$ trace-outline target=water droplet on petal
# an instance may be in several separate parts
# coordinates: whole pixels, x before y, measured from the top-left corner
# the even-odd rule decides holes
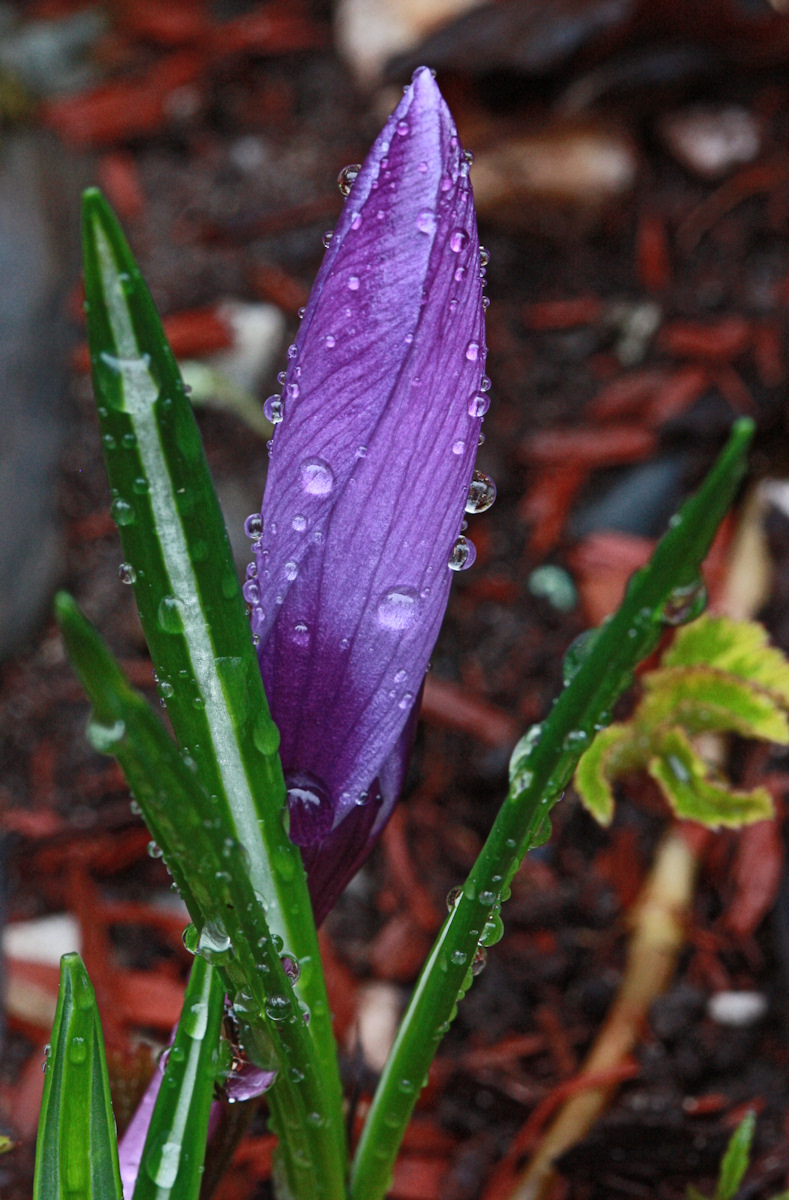
[[[316,496],[322,496],[330,493],[334,483],[334,475],[329,465],[323,460],[319,458],[314,458],[303,461],[299,468],[302,488],[306,493]]]
[[[332,349],[336,344],[336,340],[334,336],[330,334],[327,334],[324,339],[324,343],[327,348]]]
[[[248,579],[244,584],[242,588],[242,595],[247,604],[253,607],[257,606],[260,602],[261,596],[258,582],[254,579]]]
[[[469,239],[469,234],[464,228],[456,228],[452,233],[450,237],[450,249],[455,253],[460,253],[468,243]]]
[[[284,414],[284,409],[281,396],[277,394],[272,394],[265,400],[263,408],[264,415],[269,422],[275,425],[282,422]]]
[[[468,406],[468,412],[471,417],[478,418],[484,417],[490,407],[490,399],[489,394],[478,393],[471,397]]]
[[[122,584],[130,585],[134,583],[136,579],[136,572],[133,566],[126,562],[122,562],[118,568],[118,577]]]
[[[329,834],[333,824],[334,810],[329,791],[318,777],[308,772],[286,772],[287,797],[289,816],[289,837],[297,846],[309,845],[319,842]]]
[[[325,248],[328,248],[332,240],[333,236],[333,231],[326,231],[323,235],[322,239],[322,243]]]
[[[303,648],[308,647],[310,642],[309,630],[306,622],[300,621],[295,624],[293,628],[292,640],[297,645]]]
[[[475,160],[475,156],[473,152],[469,150],[464,150],[463,155],[465,161],[469,166],[473,165]]]
[[[297,578],[298,574],[298,565],[294,560],[290,560],[285,563],[284,572],[285,578],[291,582]]]
[[[454,571],[459,571],[467,569],[472,566],[476,558],[476,548],[473,543],[461,534],[457,539],[453,547],[448,564],[449,568]]]
[[[491,385],[491,380],[487,375],[483,375],[480,380],[479,385],[479,390],[484,393],[490,391]]]
[[[410,131],[410,127],[408,122],[402,119],[398,124],[396,128],[397,134],[401,137],[406,137]]]
[[[349,290],[354,291],[358,291],[360,285],[360,281],[358,275],[351,275],[348,280],[348,285]]]
[[[479,252],[480,266],[485,267],[489,264],[490,258],[490,253],[484,246],[480,246]]]
[[[466,504],[466,512],[475,514],[484,512],[491,507],[496,498],[497,490],[494,482],[487,474],[475,468],[473,475]]]
[[[307,526],[307,521],[305,516],[301,514],[297,514],[293,518],[291,523],[294,530],[298,532],[303,532]]]
[[[462,440],[457,440],[453,445],[452,450],[453,454],[458,455],[462,455],[465,449],[465,442]]]
[[[249,539],[254,541],[259,540],[262,535],[263,529],[263,524],[261,515],[258,511],[249,515],[244,524],[244,532]]]
[[[361,169],[361,164],[357,163],[353,163],[345,166],[338,174],[337,181],[339,189],[345,198],[349,195]]]
[[[385,628],[397,631],[402,631],[413,625],[418,616],[419,608],[419,598],[417,590],[409,586],[399,585],[386,591],[379,599],[377,610],[378,623]]]
[[[470,341],[466,347],[465,356],[468,361],[477,361],[479,354],[479,344],[475,341]]]
[[[436,228],[436,218],[435,213],[431,210],[425,209],[419,213],[416,224],[419,231],[428,235],[434,233]]]

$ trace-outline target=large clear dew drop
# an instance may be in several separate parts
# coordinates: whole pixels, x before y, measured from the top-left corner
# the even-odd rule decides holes
[[[486,474],[480,470],[475,469],[473,475],[466,504],[466,512],[473,514],[483,513],[491,507],[495,501],[497,493],[495,482]]]

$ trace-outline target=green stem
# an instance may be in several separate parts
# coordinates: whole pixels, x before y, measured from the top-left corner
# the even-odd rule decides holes
[[[529,848],[545,829],[549,808],[560,799],[580,756],[598,730],[608,723],[614,701],[631,683],[633,669],[655,648],[667,620],[675,623],[688,616],[699,593],[699,570],[718,525],[733,499],[745,469],[745,454],[753,433],[752,421],[737,422],[729,442],[697,494],[689,499],[654,552],[650,564],[631,578],[623,605],[592,643],[591,648],[537,735],[526,738],[513,755],[511,787],[488,838],[440,932],[417,983],[371,1105],[352,1166],[351,1200],[380,1200],[385,1195],[399,1146],[437,1047],[472,979],[471,964],[482,942],[489,944],[501,934],[496,924],[501,903],[509,897],[509,884]],[[679,601],[687,601],[684,614]]]

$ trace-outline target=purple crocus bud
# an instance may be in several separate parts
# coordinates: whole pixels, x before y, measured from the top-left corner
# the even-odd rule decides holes
[[[247,522],[256,550],[245,588],[266,691],[281,735],[281,757],[287,777],[291,838],[302,848],[317,920],[321,920],[372,847],[399,795],[412,747],[422,683],[445,610],[453,572],[473,562],[474,546],[461,535],[482,420],[488,406],[483,299],[483,275],[469,171],[452,118],[429,69],[418,69],[353,183],[311,294],[295,344],[289,350],[281,404],[270,406],[278,419],[261,516]]]

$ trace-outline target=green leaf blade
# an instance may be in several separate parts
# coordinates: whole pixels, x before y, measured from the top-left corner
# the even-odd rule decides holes
[[[316,1200],[344,1200],[345,1146],[341,1110],[333,1108],[321,1062],[316,1057],[314,1044],[307,1024],[281,960],[282,950],[267,923],[267,912],[248,875],[246,851],[237,838],[225,836],[221,823],[217,824],[216,806],[143,697],[129,684],[110,653],[70,597],[60,595],[55,607],[69,655],[104,728],[115,733],[105,749],[117,758],[151,829],[155,830],[165,861],[176,881],[185,880],[189,891],[183,892],[195,924],[209,927],[216,945],[227,939],[227,948],[216,951],[215,959],[238,1012],[244,1007],[250,1056],[268,1066],[272,1046],[280,1070],[269,1099],[277,1117],[277,1132],[284,1144],[294,1149],[289,1158],[295,1172],[304,1177],[299,1195],[315,1196]],[[317,1126],[306,1119],[310,1112],[322,1113],[325,1119]]]
[[[719,523],[734,497],[745,470],[745,455],[755,427],[750,420],[738,421],[726,446],[698,492],[687,501],[645,567],[631,579],[623,604],[573,670],[573,676],[528,751],[519,761],[516,780],[452,911],[447,918],[418,981],[374,1097],[353,1162],[351,1178],[351,1200],[380,1200],[384,1196],[397,1150],[436,1049],[453,1016],[457,1003],[471,983],[470,966],[489,918],[498,911],[513,876],[552,805],[560,798],[582,754],[598,731],[609,723],[613,703],[630,684],[634,667],[656,648],[666,621],[676,623],[695,614],[701,591],[699,570]]]
[[[722,1162],[714,1200],[732,1200],[738,1190],[748,1168],[751,1148],[755,1131],[755,1113],[749,1112],[735,1131],[730,1140]]]
[[[278,754],[279,733],[271,718],[231,551],[195,419],[154,305],[117,220],[97,189],[85,193],[83,215],[87,323],[95,391],[116,520],[149,648],[179,746],[195,764],[205,791],[215,797],[216,837],[239,838],[246,853],[253,890],[266,901],[268,926],[297,961],[311,964],[295,986],[313,1015],[309,1032],[323,1072],[327,1104],[339,1114],[342,1096],[328,1002],[306,879],[298,848],[289,840],[281,818],[287,795]]]
[[[202,1176],[210,1111],[217,1077],[219,1040],[224,1004],[224,984],[213,966],[201,958],[195,957],[174,1042],[169,1054],[148,1131],[132,1200],[198,1200]]]
[[[111,1107],[107,1069],[100,1023],[93,989],[79,954],[68,954],[61,961],[61,978],[39,1123],[33,1200],[123,1200],[114,1120]]]

